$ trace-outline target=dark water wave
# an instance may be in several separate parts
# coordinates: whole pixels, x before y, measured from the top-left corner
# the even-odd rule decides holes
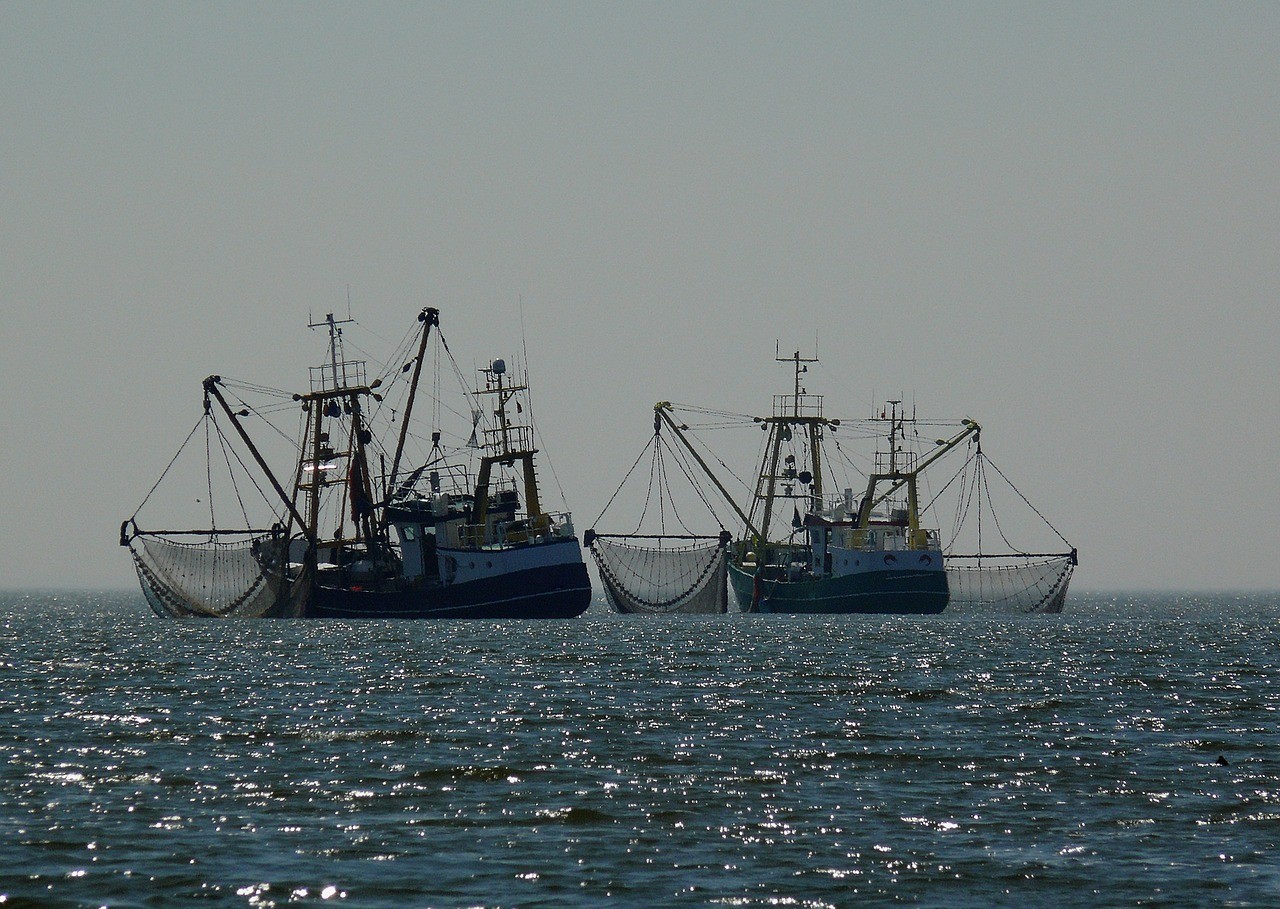
[[[1273,596],[1075,598],[1064,616],[1003,618],[613,617],[542,623],[171,622],[152,618],[135,595],[6,595],[0,606],[0,889],[7,906],[165,906],[196,899],[247,907],[331,902],[365,906],[693,906],[1280,905],[1280,602]]]

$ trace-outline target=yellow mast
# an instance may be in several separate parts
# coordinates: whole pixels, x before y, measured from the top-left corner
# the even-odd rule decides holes
[[[687,428],[675,422],[671,415],[673,405],[663,400],[654,406],[655,414],[669,427],[742,522],[750,543],[757,548],[768,543],[767,535],[773,515],[779,478],[789,483],[800,482],[811,487],[810,501],[820,506],[823,486],[821,459],[822,427],[839,426],[839,420],[829,420],[821,414],[821,396],[808,396],[800,384],[808,363],[817,362],[817,358],[803,358],[798,351],[787,357],[774,357],[779,362],[792,363],[794,367],[793,394],[775,396],[774,416],[753,418],[769,432],[764,456],[758,471],[749,514],[739,506],[682,431]],[[810,445],[811,475],[807,485],[789,466],[785,478],[779,472],[782,444],[792,438],[791,427],[803,427]],[[758,511],[760,515],[759,525],[755,519]]]
[[[897,465],[896,436],[899,420],[896,409],[898,402],[889,402],[895,408],[891,417],[893,423],[890,434],[890,470],[886,473],[873,473],[868,480],[867,492],[862,501],[857,520],[856,527],[864,529],[868,526],[873,509],[906,486],[908,499],[908,522],[911,544],[916,547],[920,528],[918,494],[918,477],[926,468],[970,437],[978,437],[982,428],[977,422],[967,418],[962,421],[963,429],[949,440],[937,440],[937,448],[910,470],[900,470]],[[877,496],[876,491],[879,484],[886,481],[890,484],[886,491]]]

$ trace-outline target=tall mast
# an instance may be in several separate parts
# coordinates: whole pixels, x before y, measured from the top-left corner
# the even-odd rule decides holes
[[[362,398],[381,385],[381,379],[366,385],[366,364],[362,361],[345,359],[341,326],[355,322],[349,317],[340,320],[328,312],[322,321],[309,321],[310,328],[326,328],[328,335],[328,361],[310,369],[311,393],[294,395],[306,414],[307,433],[295,483],[295,497],[305,495],[307,503],[306,527],[312,540],[319,540],[322,491],[327,487],[344,484],[353,532],[351,540],[343,539],[346,514],[339,512],[333,539],[335,544],[361,540],[373,542],[376,532],[370,519],[373,503],[370,474],[366,449],[373,436],[364,426]],[[331,439],[333,425],[345,415],[350,419],[345,451],[335,451],[335,441]],[[337,459],[346,459],[346,476],[330,478],[326,472],[337,468]]]
[[[345,361],[340,355],[342,346],[342,330],[339,326],[352,323],[354,320],[349,317],[338,321],[332,312],[326,314],[324,320],[319,322],[309,322],[310,328],[327,327],[329,335],[330,365],[333,388],[339,388],[346,384]],[[339,371],[340,367],[343,373],[340,380]]]
[[[418,318],[423,324],[423,332],[415,362],[413,374],[390,474],[387,482],[388,496],[393,490],[403,452],[415,399],[429,336],[432,326],[439,326],[439,309],[428,307],[423,309]]]
[[[363,424],[360,397],[373,394],[373,389],[378,383],[376,379],[373,386],[359,385],[317,391],[304,395],[294,395],[308,415],[309,452],[304,451],[296,483],[299,491],[305,490],[308,497],[308,519],[304,526],[310,528],[313,537],[317,536],[321,489],[337,482],[347,482],[352,489],[358,487],[372,503],[366,449],[370,434]],[[344,402],[352,420],[348,452],[334,452],[330,446],[328,434],[324,430],[324,417],[336,418],[344,412]],[[323,476],[329,460],[346,456],[348,460],[348,475],[344,481],[329,481]],[[353,518],[358,534],[361,528],[361,521]],[[365,528],[365,537],[372,536]],[[309,469],[311,476],[303,476]],[[351,480],[353,473],[357,482]]]
[[[889,439],[890,449],[889,453],[890,457],[890,473],[896,475],[897,471],[897,434],[900,427],[898,408],[901,403],[900,399],[887,402],[890,406],[890,430]]]
[[[779,480],[783,483],[785,496],[793,498],[796,482],[811,487],[809,509],[817,502],[820,506],[822,491],[821,446],[822,426],[838,425],[838,421],[830,421],[823,417],[823,396],[808,394],[802,384],[802,377],[807,372],[808,364],[818,362],[817,357],[803,357],[798,350],[786,357],[781,356],[776,345],[774,361],[793,365],[793,386],[791,395],[774,395],[773,416],[754,418],[769,431],[765,454],[759,470],[754,499],[751,506],[752,516],[760,509],[759,536],[766,543],[774,511]],[[793,458],[788,456],[785,469],[781,474],[778,467],[782,461],[782,444],[793,439],[796,428],[807,435],[811,464],[807,472],[802,466],[798,472]]]
[[[322,418],[324,409],[322,399],[315,399],[303,404],[305,409],[309,404],[314,416],[312,464],[312,471],[308,502],[309,535],[312,540],[318,540],[318,528],[320,505],[320,490],[323,479],[324,468]]]

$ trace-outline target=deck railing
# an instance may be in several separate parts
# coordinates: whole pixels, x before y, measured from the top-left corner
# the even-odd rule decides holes
[[[519,515],[511,520],[494,522],[491,530],[486,525],[478,524],[462,525],[460,537],[465,545],[476,546],[505,546],[549,542],[553,540],[568,538],[575,535],[570,512],[557,513],[545,513],[532,519]]]

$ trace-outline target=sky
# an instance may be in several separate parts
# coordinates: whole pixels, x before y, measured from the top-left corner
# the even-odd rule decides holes
[[[398,339],[423,306],[438,306],[450,346],[473,363],[526,350],[544,450],[579,528],[590,526],[649,436],[657,399],[762,413],[789,379],[773,361],[775,344],[821,356],[808,390],[826,394],[828,413],[866,417],[881,399],[906,397],[924,414],[979,419],[987,452],[1080,551],[1078,589],[1279,589],[1280,439],[1280,4],[1087,3],[9,3],[0,4],[0,297],[3,317],[0,587],[126,588],[136,581],[116,537],[199,414],[201,378],[214,373],[300,387],[321,346],[307,319],[348,306],[370,338]]]

